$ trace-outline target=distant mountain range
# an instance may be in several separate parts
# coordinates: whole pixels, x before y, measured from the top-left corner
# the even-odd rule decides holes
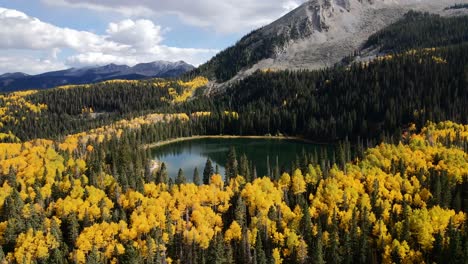
[[[64,70],[44,73],[36,75],[30,75],[19,72],[0,75],[0,92],[33,89],[45,89],[63,85],[92,83],[102,81],[116,79],[127,79],[132,80],[159,77],[157,78],[176,77],[186,72],[193,70],[195,67],[183,61],[174,62],[162,61],[156,61],[154,62],[138,64],[132,67],[125,65],[121,65],[111,64],[103,66],[79,68],[72,68]]]

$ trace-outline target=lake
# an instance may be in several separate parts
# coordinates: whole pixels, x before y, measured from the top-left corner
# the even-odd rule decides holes
[[[214,168],[218,164],[220,173],[223,177],[225,173],[224,167],[226,163],[228,153],[231,147],[235,147],[238,161],[242,154],[246,154],[248,160],[253,162],[256,166],[258,177],[267,175],[268,168],[267,165],[268,156],[273,169],[276,163],[276,157],[278,157],[280,168],[290,169],[292,162],[296,161],[296,156],[301,156],[302,152],[311,153],[315,151],[320,154],[320,149],[327,146],[313,144],[297,140],[276,139],[230,138],[204,138],[177,142],[153,148],[151,152],[154,159],[165,163],[170,177],[174,179],[177,175],[179,168],[182,168],[188,181],[192,181],[193,174],[195,167],[197,167],[201,178],[207,158],[211,159]]]

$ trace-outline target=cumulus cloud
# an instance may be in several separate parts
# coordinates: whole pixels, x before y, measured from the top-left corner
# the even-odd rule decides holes
[[[11,72],[23,72],[31,74],[36,74],[51,71],[61,70],[67,67],[66,65],[59,61],[53,60],[46,58],[38,58],[30,56],[18,55],[6,55],[0,54],[0,73]]]
[[[67,28],[62,28],[43,22],[36,18],[30,17],[23,13],[16,10],[0,8],[0,48],[5,49],[29,49],[36,50],[60,48],[71,48],[80,51],[119,51],[129,47],[109,40],[102,36],[96,34],[84,31],[79,31]]]
[[[130,45],[133,47],[147,49],[154,45],[159,44],[163,40],[161,27],[148,20],[142,19],[135,21],[128,19],[115,23],[110,23],[108,28],[106,32],[107,32],[109,36],[108,39],[119,43]]]
[[[49,4],[92,9],[102,11],[115,11],[127,16],[141,16],[175,14],[186,23],[197,26],[211,28],[221,32],[240,32],[264,25],[283,15],[307,0],[198,0],[185,1],[163,0],[142,0],[137,2],[132,0],[103,0],[99,1],[91,0],[41,0]]]
[[[32,51],[48,54],[46,59],[31,56],[23,58],[19,57],[22,67],[15,66],[14,62],[19,56],[0,56],[0,72],[21,70],[30,73],[36,73],[41,70],[58,69],[68,67],[90,66],[114,63],[132,65],[143,62],[148,62],[156,60],[184,60],[195,65],[199,65],[207,60],[217,52],[217,50],[205,49],[197,49],[170,47],[163,44],[165,29],[147,19],[127,19],[109,24],[105,34],[97,34],[90,32],[59,27],[39,20],[24,13],[13,9],[0,8],[0,49],[7,50],[22,50],[26,53]],[[64,50],[71,51],[69,56],[61,60],[59,55]]]
[[[215,50],[209,49],[196,49],[184,48],[170,47],[162,45],[157,45],[144,52],[140,52],[135,50],[122,54],[114,54],[110,53],[106,54],[99,52],[82,53],[68,57],[66,61],[66,64],[71,66],[78,67],[98,65],[104,65],[112,63],[120,64],[133,65],[143,62],[149,62],[158,60],[175,61],[180,61],[182,60],[190,63],[196,66],[206,61],[219,51]]]

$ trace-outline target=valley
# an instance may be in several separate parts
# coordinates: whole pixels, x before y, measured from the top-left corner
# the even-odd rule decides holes
[[[168,76],[156,76],[151,68],[133,66],[131,74],[142,75],[137,78],[126,78],[129,66],[110,65],[91,69],[93,80],[57,84],[55,80],[33,90],[15,91],[19,87],[5,88],[0,96],[0,263],[185,263],[189,264],[374,263],[465,263],[468,258],[468,41],[468,17],[464,3],[453,1],[312,0],[304,3],[272,23],[252,32],[205,63]],[[20,73],[0,75],[0,80],[28,78],[39,85],[38,79]],[[75,70],[64,70],[59,79]]]

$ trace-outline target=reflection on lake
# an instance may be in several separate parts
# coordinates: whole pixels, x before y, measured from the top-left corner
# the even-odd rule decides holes
[[[268,168],[267,163],[268,159],[272,168],[275,166],[277,157],[279,162],[279,167],[289,169],[291,165],[303,152],[310,153],[316,151],[320,154],[320,148],[326,147],[295,140],[265,139],[239,138],[208,138],[204,139],[189,140],[173,143],[151,149],[153,158],[165,163],[170,177],[174,179],[177,175],[179,168],[182,168],[188,181],[192,181],[193,171],[197,166],[201,177],[207,158],[211,159],[214,168],[218,164],[220,173],[223,177],[226,174],[224,168],[229,150],[233,146],[236,150],[238,160],[241,154],[246,154],[247,158],[256,166],[258,176],[262,176],[267,175]]]

